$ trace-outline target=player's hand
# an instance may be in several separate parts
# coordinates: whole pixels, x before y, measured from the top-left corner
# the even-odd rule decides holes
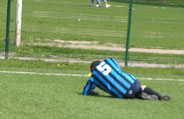
[[[100,95],[99,94],[99,92],[95,91],[94,90],[91,94],[91,95],[96,96]]]

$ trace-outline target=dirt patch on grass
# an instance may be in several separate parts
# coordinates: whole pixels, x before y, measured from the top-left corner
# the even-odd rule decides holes
[[[32,45],[41,46],[58,47],[71,48],[88,49],[104,50],[109,51],[126,51],[126,48],[125,48],[120,45],[111,43],[112,44],[107,43],[109,44],[104,44],[102,45],[95,41],[94,42],[86,41],[70,41],[58,40],[54,40],[54,42],[50,43],[32,43],[28,45]],[[138,48],[129,48],[129,51],[132,52],[150,53],[165,54],[171,54],[184,55],[184,50],[179,50],[163,49],[154,49]]]

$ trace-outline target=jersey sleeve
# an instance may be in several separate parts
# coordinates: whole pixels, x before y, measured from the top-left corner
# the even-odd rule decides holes
[[[91,80],[92,80],[92,77],[90,77],[85,87],[84,87],[82,95],[86,95],[84,96],[89,95],[93,94],[93,91],[96,86]]]

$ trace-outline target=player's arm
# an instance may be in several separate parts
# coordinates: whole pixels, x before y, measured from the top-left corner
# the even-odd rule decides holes
[[[94,91],[93,91],[96,86],[92,81],[89,80],[91,79],[89,79],[86,85],[83,90],[83,93],[82,94],[86,96],[87,95],[98,95],[98,92]],[[92,78],[91,76],[90,78]]]

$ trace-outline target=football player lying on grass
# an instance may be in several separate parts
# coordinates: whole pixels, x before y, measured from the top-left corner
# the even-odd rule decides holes
[[[123,72],[120,68],[117,62],[112,58],[106,58],[105,60],[101,61],[96,61],[92,62],[90,67],[91,73],[91,75],[87,82],[86,86],[84,87],[83,92],[82,94],[86,96],[87,95],[98,95],[100,94],[96,91],[94,91],[95,87],[97,87],[101,89],[109,94],[113,97],[129,99],[138,98],[138,99],[155,100],[170,100],[170,96],[166,95],[160,94],[157,92],[146,86],[140,85],[139,81],[131,74]]]

